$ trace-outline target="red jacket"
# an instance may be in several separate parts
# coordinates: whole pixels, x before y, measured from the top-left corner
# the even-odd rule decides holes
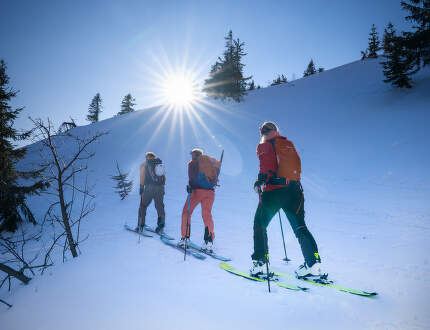
[[[258,176],[265,176],[265,180],[266,184],[263,191],[268,191],[287,186],[285,185],[277,185],[267,184],[272,177],[276,177],[276,174],[278,166],[276,155],[273,145],[271,141],[275,139],[287,139],[282,136],[275,136],[275,137],[259,144],[257,147],[257,155],[260,162],[260,166],[259,173],[263,175]]]

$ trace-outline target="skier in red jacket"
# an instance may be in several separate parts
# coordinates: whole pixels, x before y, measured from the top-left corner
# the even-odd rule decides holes
[[[300,182],[301,162],[292,142],[279,134],[277,126],[272,122],[266,122],[260,127],[261,141],[257,148],[257,153],[260,163],[260,170],[254,188],[261,198],[254,219],[254,253],[252,254],[253,264],[249,273],[254,276],[265,275],[268,251],[267,234],[266,228],[275,214],[282,208],[287,216],[290,224],[299,242],[305,261],[296,271],[297,276],[301,277],[321,275],[321,261],[316,242],[306,226],[304,218],[304,199],[303,190]]]

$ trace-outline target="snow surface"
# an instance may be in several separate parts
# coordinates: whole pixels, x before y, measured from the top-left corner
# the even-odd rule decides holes
[[[26,286],[15,283],[12,292],[0,291],[0,297],[14,305],[10,310],[0,304],[0,330],[25,329],[282,329],[430,329],[429,297],[430,286],[427,276],[430,272],[429,256],[430,220],[429,194],[430,142],[428,135],[430,112],[430,69],[423,70],[414,77],[415,88],[402,91],[382,82],[383,76],[377,59],[356,62],[286,84],[250,92],[243,103],[218,103],[198,110],[192,123],[186,114],[168,115],[164,108],[151,108],[74,129],[73,134],[83,136],[102,129],[110,132],[95,148],[97,154],[91,162],[91,182],[95,184],[96,210],[82,225],[82,235],[91,235],[80,247],[83,254],[62,264],[59,250],[55,265],[42,276],[37,276]],[[233,258],[232,265],[246,271],[251,264],[253,218],[258,200],[252,188],[259,167],[255,152],[259,140],[258,127],[265,120],[273,120],[280,126],[282,133],[294,142],[302,160],[306,221],[318,244],[325,272],[340,285],[380,293],[376,298],[364,298],[328,288],[309,285],[309,292],[290,291],[276,286],[268,293],[266,284],[248,281],[221,270],[216,260],[209,258],[203,261],[190,257],[184,262],[181,253],[165,245],[156,238],[144,238],[139,241],[138,236],[123,229],[124,222],[135,226],[138,206],[138,169],[146,151],[153,151],[164,160],[167,173],[166,196],[166,232],[178,238],[180,231],[180,216],[186,196],[187,164],[191,147],[203,147],[208,154],[219,157],[221,150],[225,149],[223,168],[213,210],[217,253]],[[283,250],[278,217],[274,218],[268,230],[272,269],[290,273],[303,261],[298,243],[282,213],[288,256],[293,260],[287,265],[282,262]],[[132,193],[124,202],[114,193],[110,176],[115,173],[115,159],[136,182]],[[191,228],[193,241],[202,241],[203,229],[200,208],[193,215]],[[31,203],[38,215],[42,215],[48,202],[46,196],[32,198]],[[37,162],[39,143],[30,147],[23,167]],[[156,215],[153,204],[148,209],[147,224],[155,225]]]

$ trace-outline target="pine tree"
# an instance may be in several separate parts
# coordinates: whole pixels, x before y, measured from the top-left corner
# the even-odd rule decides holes
[[[73,118],[70,117],[70,121],[69,122],[65,121],[61,124],[58,130],[59,133],[62,134],[67,132],[71,129],[74,128],[78,127],[77,126]]]
[[[205,80],[203,91],[215,98],[225,99],[230,98],[238,102],[242,101],[243,97],[246,93],[248,81],[253,77],[244,77],[243,69],[245,65],[241,61],[244,55],[248,55],[244,51],[244,43],[238,39],[234,40],[232,31],[230,30],[228,34],[224,39],[226,40],[225,46],[225,50],[222,57],[219,57],[215,64],[211,68],[209,78]]]
[[[273,80],[271,84],[269,85],[272,86],[278,85],[283,83],[287,83],[287,79],[283,74],[281,75],[278,74],[277,78]]]
[[[413,22],[415,30],[414,32],[407,32],[403,33],[404,42],[409,52],[408,56],[410,61],[415,63],[413,64],[417,67],[417,71],[420,69],[421,63],[425,66],[430,64],[430,0],[408,0],[408,2],[401,1],[402,8],[410,13],[406,16],[406,20]]]
[[[13,126],[16,119],[23,108],[13,110],[9,103],[11,99],[17,95],[17,92],[8,87],[9,78],[6,72],[6,65],[4,61],[0,59],[0,232],[4,230],[12,231],[16,230],[19,222],[26,220],[33,223],[36,223],[34,216],[26,203],[26,195],[37,194],[47,186],[41,179],[29,186],[23,186],[17,183],[22,179],[36,179],[40,177],[41,171],[18,171],[15,167],[19,160],[25,156],[26,148],[15,148],[12,142],[26,139],[30,137],[31,131],[20,133]]]
[[[281,76],[281,83],[287,83],[287,80],[286,75],[285,77],[282,73]]]
[[[251,90],[249,91],[254,90],[255,90],[256,87],[254,81],[253,79],[249,85],[248,90]]]
[[[367,57],[372,58],[376,58],[378,57],[377,52],[381,49],[380,46],[380,42],[378,33],[374,24],[372,24],[371,31],[369,34],[369,39],[368,37],[369,42],[367,52]]]
[[[102,111],[101,109],[102,107],[101,102],[102,104],[102,100],[99,93],[97,93],[93,98],[89,106],[89,112],[86,119],[92,123],[98,122],[99,120],[99,116]]]
[[[313,61],[312,58],[308,65],[306,70],[304,72],[304,77],[305,77],[315,74],[317,72]]]
[[[245,43],[240,41],[239,37],[238,39],[234,40],[233,66],[234,88],[232,91],[231,96],[235,101],[240,102],[242,98],[246,93],[246,89],[248,82],[252,77],[244,78],[244,69],[243,71],[245,65],[241,62],[242,58],[248,54],[244,50]]]
[[[392,50],[393,44],[393,42],[395,38],[396,32],[392,23],[390,21],[387,26],[384,30],[384,33],[382,43],[382,48],[384,52],[385,53],[383,54],[388,53]]]
[[[127,94],[123,99],[121,105],[121,111],[117,114],[120,115],[121,115],[135,111],[133,107],[136,105],[135,100],[132,96],[131,94]]]
[[[414,63],[409,60],[407,48],[405,46],[404,39],[397,36],[393,27],[389,25],[384,36],[384,52],[383,56],[387,60],[380,63],[383,65],[383,72],[386,79],[383,81],[399,87],[411,88],[409,76],[416,72],[413,69]]]
[[[128,173],[122,173],[119,167],[118,162],[116,162],[117,172],[118,170],[118,175],[112,176],[111,177],[113,180],[117,182],[116,186],[114,187],[121,198],[121,200],[124,200],[128,195],[131,191],[133,186],[133,182],[127,179]]]

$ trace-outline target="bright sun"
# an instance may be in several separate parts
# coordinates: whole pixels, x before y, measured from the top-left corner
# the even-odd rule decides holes
[[[192,104],[196,100],[198,92],[197,91],[197,87],[193,80],[184,75],[179,74],[175,74],[167,77],[163,86],[163,98],[170,104],[177,106],[187,106]]]

